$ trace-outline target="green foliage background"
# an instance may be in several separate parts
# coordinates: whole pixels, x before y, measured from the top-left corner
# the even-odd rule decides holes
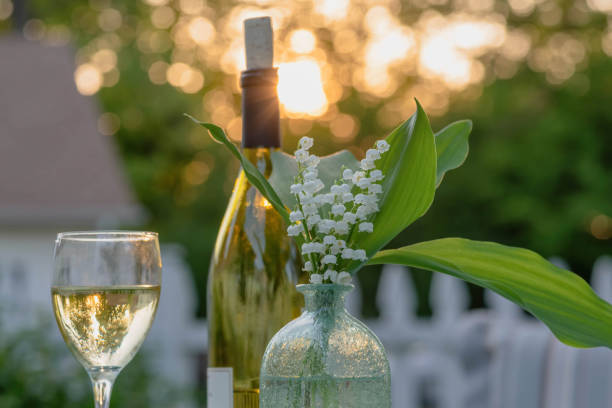
[[[557,5],[567,14],[555,27],[538,22],[537,17],[509,17],[509,25],[527,25],[543,39],[553,31],[566,31],[588,39],[589,54],[570,79],[556,86],[546,81],[545,76],[522,64],[510,79],[485,79],[484,84],[468,92],[482,92],[477,98],[467,98],[463,92],[452,96],[448,114],[431,119],[434,131],[453,120],[470,117],[474,123],[468,160],[462,168],[447,175],[427,216],[418,221],[391,244],[396,247],[414,242],[448,236],[494,241],[529,248],[547,257],[557,255],[566,259],[573,271],[588,278],[594,260],[600,255],[612,252],[609,239],[596,239],[591,232],[592,218],[599,214],[612,215],[612,61],[588,35],[604,32],[607,23],[604,15],[594,15],[587,23],[575,24],[570,21],[572,1],[558,1]],[[123,123],[115,136],[125,167],[138,198],[148,211],[150,217],[147,225],[138,227],[159,231],[163,241],[181,243],[185,248],[200,300],[197,313],[204,317],[207,272],[214,240],[238,166],[224,149],[210,141],[202,129],[197,128],[181,115],[185,111],[207,121],[201,114],[202,95],[226,85],[226,74],[207,70],[205,89],[194,95],[185,94],[169,85],[152,85],[142,65],[147,56],[141,54],[127,29],[121,30],[125,43],[118,56],[119,82],[113,87],[101,89],[97,95],[102,111],[116,113]],[[110,4],[130,16],[123,26],[135,26],[149,19],[149,6],[140,2],[93,1],[88,4],[74,0],[55,2],[36,0],[30,3],[30,14],[48,24],[62,24],[70,27],[75,45],[84,46],[97,35],[94,10]],[[363,146],[387,134],[391,127],[382,125],[375,118],[384,101],[364,102],[363,95],[355,89],[337,105],[341,112],[349,112],[360,119],[361,129],[355,143]],[[186,184],[183,175],[186,167],[195,157],[203,157],[214,165],[206,182],[197,186]],[[336,145],[330,140],[328,126],[314,118],[314,127],[308,134],[317,140],[317,153],[329,153],[346,145]],[[367,267],[359,273],[364,292],[372,295],[377,289],[378,270]],[[420,313],[428,313],[426,295],[430,275],[416,271],[414,277],[421,294]],[[285,147],[289,152],[294,147],[298,136],[284,125]],[[422,11],[406,6],[400,15],[408,24]],[[211,1],[208,6],[225,10],[231,4]],[[376,314],[374,303],[365,303],[365,314]],[[325,29],[319,33],[322,42],[328,45]],[[480,304],[479,293],[474,290],[474,305]],[[9,32],[12,23],[4,22],[0,26]],[[234,105],[239,108],[239,96],[235,94]],[[505,2],[495,3],[503,8]]]
[[[0,338],[0,406],[4,408],[60,407],[64,408],[93,407],[93,395],[88,377],[85,371],[73,357],[58,336],[50,336],[49,333],[57,333],[55,323],[42,318],[35,324],[23,329],[12,327],[9,331],[0,324],[1,335]],[[149,352],[141,350],[132,362],[122,371],[113,388],[111,407],[131,407],[135,408],[174,407],[194,396],[192,390],[180,390],[167,385],[157,376],[148,363]]]

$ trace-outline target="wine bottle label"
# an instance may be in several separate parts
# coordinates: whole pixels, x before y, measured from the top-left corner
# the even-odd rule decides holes
[[[233,408],[233,369],[230,367],[209,367],[207,370],[207,408]]]

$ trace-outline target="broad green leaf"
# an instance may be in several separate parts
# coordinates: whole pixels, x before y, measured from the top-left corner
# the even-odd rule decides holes
[[[214,140],[224,145],[240,162],[247,178],[251,184],[257,188],[261,193],[272,205],[283,218],[287,224],[290,224],[287,210],[281,199],[265,177],[240,151],[228,138],[222,129],[214,124],[206,123],[200,121],[187,114],[185,114],[189,119],[207,129]]]
[[[557,337],[566,344],[577,347],[591,347],[604,346],[612,348],[612,306],[597,296],[586,282],[577,275],[569,271],[556,267],[534,252],[525,249],[505,246],[495,243],[474,241],[457,238],[447,238],[427,242],[423,242],[397,249],[381,251],[370,260],[369,264],[399,264],[448,274],[492,290],[514,302],[544,322]]]
[[[446,172],[462,165],[467,157],[469,148],[468,142],[468,138],[472,128],[472,122],[469,120],[461,120],[450,124],[435,134],[435,141],[437,156],[437,171],[436,186],[439,186]]]
[[[269,181],[272,186],[278,194],[284,204],[291,208],[295,208],[296,204],[295,196],[290,193],[290,186],[294,183],[294,179],[297,175],[297,163],[294,156],[285,153],[280,151],[274,151],[271,155],[272,165],[273,169]],[[318,176],[328,188],[333,185],[335,180],[342,175],[342,166],[354,170],[358,168],[359,164],[353,154],[346,150],[343,150],[328,156],[322,157],[318,167]]]
[[[377,167],[383,171],[385,177],[382,182],[384,192],[379,203],[380,211],[374,219],[374,231],[370,233],[358,233],[354,241],[358,243],[359,247],[366,250],[368,257],[372,256],[399,233],[427,211],[433,200],[436,182],[436,152],[434,136],[427,117],[417,100],[417,110],[413,116],[390,134],[386,139],[391,147],[377,163]],[[354,270],[360,265],[353,263],[349,270]]]

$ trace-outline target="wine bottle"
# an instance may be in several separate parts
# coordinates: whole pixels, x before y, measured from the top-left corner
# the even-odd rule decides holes
[[[287,235],[284,222],[271,205],[248,181],[242,170],[234,184],[233,191],[219,230],[209,271],[208,294],[209,351],[208,358],[208,408],[255,408],[259,406],[259,374],[262,356],[271,337],[288,322],[299,315],[302,301],[295,288],[301,268],[298,251]],[[271,152],[280,147],[279,106],[277,91],[277,70],[273,68],[272,33],[270,19],[266,17],[245,20],[245,38],[247,57],[247,70],[241,73],[243,129],[242,139],[243,153],[268,178],[272,171]]]

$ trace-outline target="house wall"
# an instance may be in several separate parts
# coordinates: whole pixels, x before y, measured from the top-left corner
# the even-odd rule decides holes
[[[41,313],[44,318],[53,319],[50,292],[53,247],[56,234],[54,230],[10,230],[2,229],[0,233],[0,314],[5,329],[14,330],[33,324],[37,313]]]

